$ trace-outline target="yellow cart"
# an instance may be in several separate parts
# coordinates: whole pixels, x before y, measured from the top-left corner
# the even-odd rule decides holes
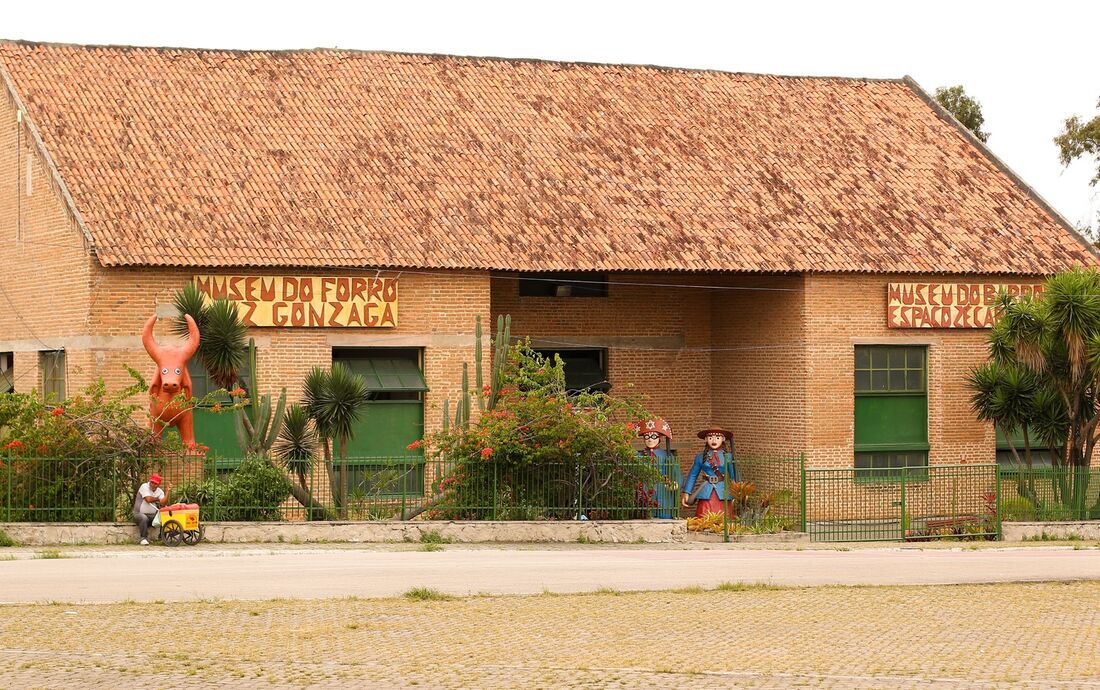
[[[160,537],[163,543],[168,546],[177,546],[182,543],[193,545],[201,541],[204,535],[204,527],[200,522],[200,508],[198,504],[174,504],[160,509],[160,518],[161,526]]]

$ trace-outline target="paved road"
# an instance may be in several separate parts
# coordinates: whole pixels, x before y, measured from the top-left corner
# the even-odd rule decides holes
[[[712,587],[725,581],[800,585],[851,584],[864,585],[970,583],[1100,579],[1100,549],[1038,548],[963,550],[956,551],[883,549],[842,551],[684,550],[633,548],[585,548],[544,550],[472,549],[450,546],[439,552],[326,549],[241,550],[163,549],[101,551],[75,558],[0,561],[0,603],[65,602],[110,602],[132,600],[268,599],[281,597],[314,598],[351,596],[372,597],[397,595],[420,585],[453,594],[489,593],[518,594],[591,591],[604,587],[626,590],[654,590],[698,585]]]

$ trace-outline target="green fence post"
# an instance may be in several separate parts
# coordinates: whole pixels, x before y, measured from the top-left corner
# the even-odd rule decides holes
[[[800,513],[801,531],[806,534],[807,530],[807,482],[805,456],[804,452],[800,454],[800,478],[801,486],[800,509]]]
[[[492,460],[493,466],[492,515],[491,519],[496,521],[498,514],[498,467],[498,463]]]
[[[111,485],[112,489],[111,496],[111,521],[114,522],[118,517],[117,491],[118,487],[119,466],[119,462],[116,458],[112,463]]]
[[[908,467],[903,467],[900,472],[900,504],[901,510],[899,524],[900,540],[905,542],[907,528],[907,523],[910,523],[908,527],[911,527],[911,518],[908,513],[906,502],[906,480],[908,471]]]
[[[6,521],[11,523],[11,499],[12,467],[13,461],[10,457],[6,462],[7,466],[7,487],[6,492],[7,496],[6,507]]]
[[[403,521],[406,509],[406,498],[408,491],[408,487],[409,467],[407,463],[408,458],[403,458],[402,464],[401,483],[401,508],[400,517]]]
[[[1001,497],[1002,491],[1000,467],[994,464],[995,484],[995,511],[996,533],[996,540],[1000,541],[1003,539],[1002,524],[1002,518]]]

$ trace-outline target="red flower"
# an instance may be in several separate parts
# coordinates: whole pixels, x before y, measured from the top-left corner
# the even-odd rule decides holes
[[[196,448],[204,454],[208,452],[210,448],[206,445],[200,444]]]
[[[493,453],[492,448],[487,447],[481,450],[481,455],[482,459],[486,459],[490,458]]]
[[[491,394],[491,387],[488,383],[483,386],[483,395],[488,398]]]
[[[3,449],[8,450],[24,447],[24,443],[19,440],[14,440],[3,446]]]
[[[229,392],[230,396],[238,397],[246,395],[246,391],[242,388],[239,387]]]
[[[406,446],[408,450],[415,450],[420,448],[424,443],[423,439],[419,439],[414,441]]]
[[[212,408],[212,411],[216,413],[221,411],[222,407],[220,403],[215,403]]]
[[[63,415],[65,411],[63,407],[55,407],[51,412],[52,415],[56,417],[59,416]]]

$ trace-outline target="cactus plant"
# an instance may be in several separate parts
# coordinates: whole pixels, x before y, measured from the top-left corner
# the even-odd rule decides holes
[[[236,429],[238,441],[243,453],[247,455],[267,455],[275,442],[282,427],[286,402],[286,388],[283,388],[274,411],[272,409],[272,398],[268,393],[257,398],[256,393],[259,389],[257,367],[256,350],[254,338],[249,338],[247,361],[253,393],[250,407],[236,410]]]
[[[469,389],[469,377],[468,364],[464,363],[461,384],[460,397],[456,404],[453,420],[450,413],[450,400],[444,400],[442,429],[445,434],[453,424],[455,428],[468,428],[472,410],[471,397],[476,398],[479,412],[493,411],[497,402],[504,378],[504,367],[510,341],[511,316],[499,316],[497,322],[497,336],[494,341],[494,351],[489,378],[489,396],[484,395],[483,352],[483,345],[481,319],[480,314],[475,320],[475,389],[472,393]]]

